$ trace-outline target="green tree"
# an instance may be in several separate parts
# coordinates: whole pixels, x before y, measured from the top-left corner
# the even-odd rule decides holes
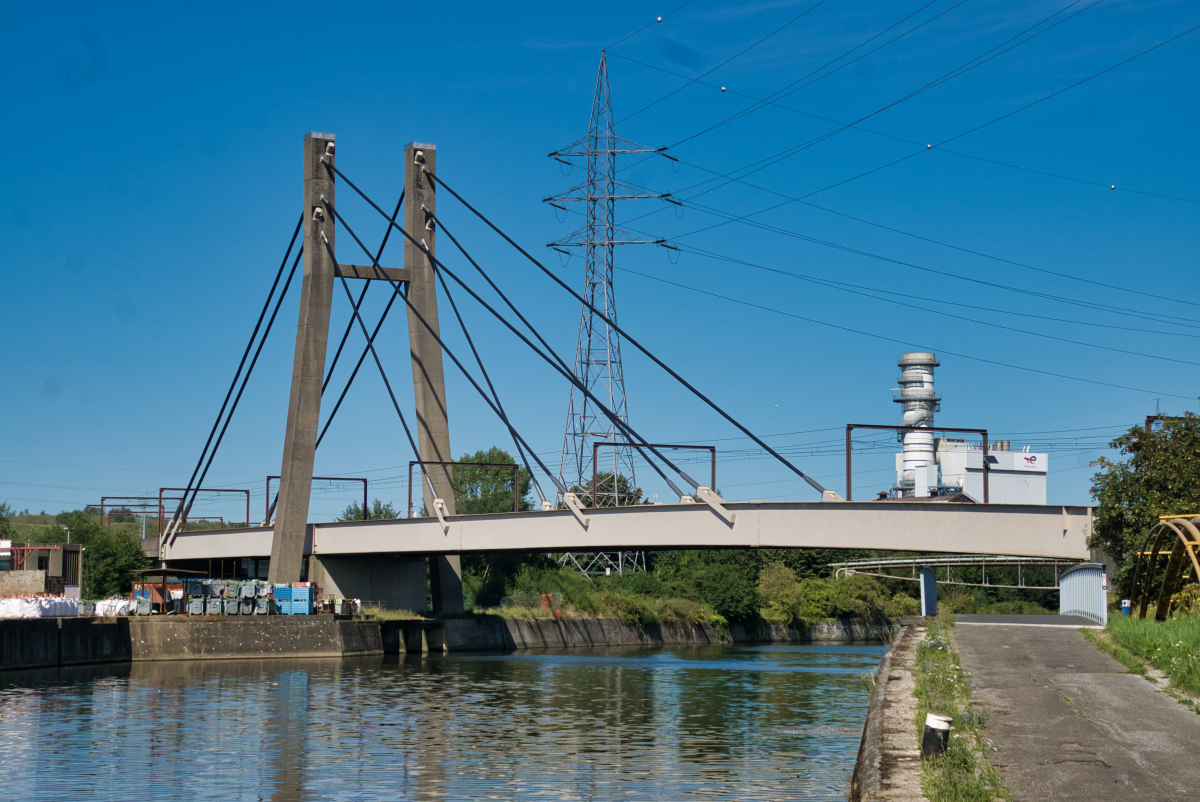
[[[760,598],[765,605],[760,611],[761,616],[769,623],[790,624],[793,619],[800,597],[800,585],[795,572],[784,564],[776,562],[768,564],[760,571],[756,588]]]
[[[133,533],[119,529],[110,530],[95,516],[86,515],[82,510],[56,516],[56,523],[43,529],[39,539],[48,543],[65,543],[67,538],[65,527],[69,527],[71,543],[83,546],[81,596],[92,599],[128,594],[136,577],[134,571],[151,567],[151,561],[142,550],[140,539]]]
[[[6,502],[0,502],[0,538],[7,539],[11,539],[12,528],[8,518],[15,514],[15,510],[9,506]]]
[[[1093,518],[1093,530],[1089,545],[1102,550],[1127,570],[1132,567],[1132,558],[1142,539],[1157,522],[1160,515],[1200,513],[1200,418],[1189,412],[1182,419],[1168,420],[1160,431],[1152,432],[1136,426],[1110,443],[1124,457],[1115,461],[1103,456],[1091,465],[1102,468],[1093,478],[1091,493],[1099,505]]]
[[[628,478],[622,474],[618,474],[616,481],[616,492],[614,496],[612,489],[613,485],[612,472],[599,472],[597,476],[596,484],[599,490],[597,501],[597,507],[628,506],[646,503],[642,489],[632,486]],[[579,497],[582,506],[588,507],[592,506],[592,482],[588,480],[585,484],[573,486],[570,490]]]
[[[514,472],[512,468],[502,467],[483,467],[476,463],[515,464],[512,456],[498,446],[461,456],[453,470],[453,483],[456,513],[462,515],[471,515],[508,512],[513,511],[514,489]],[[532,510],[532,505],[526,497],[531,487],[531,477],[527,469],[521,468],[518,475],[518,486],[516,490],[519,500],[519,509],[523,511]]]
[[[348,521],[375,520],[396,519],[400,517],[391,502],[384,503],[376,498],[364,516],[364,510],[362,506],[355,502],[346,507],[344,511],[338,517],[337,521]]]

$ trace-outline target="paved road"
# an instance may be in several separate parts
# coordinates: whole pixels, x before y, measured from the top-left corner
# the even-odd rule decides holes
[[[1119,663],[1094,648],[1079,632],[1066,628],[1018,625],[1014,626],[955,626],[951,637],[965,670],[971,673],[973,693],[988,718],[988,735],[995,748],[989,758],[1001,771],[1016,800],[1059,800],[1143,802],[1200,798],[1200,717],[1144,678],[1127,673]]]

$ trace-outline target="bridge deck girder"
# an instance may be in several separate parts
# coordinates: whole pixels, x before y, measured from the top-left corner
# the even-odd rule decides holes
[[[1011,555],[1087,559],[1091,519],[1089,507],[820,501],[816,502],[738,502],[725,505],[734,518],[732,526],[706,505],[650,505],[586,510],[590,524],[585,528],[569,510],[448,517],[448,531],[434,518],[309,524],[304,550],[306,554],[327,555],[380,554],[434,554],[509,551],[597,551],[708,548],[849,548],[967,554]],[[164,561],[270,556],[272,533],[270,527],[181,533],[172,545],[161,547],[160,556]]]

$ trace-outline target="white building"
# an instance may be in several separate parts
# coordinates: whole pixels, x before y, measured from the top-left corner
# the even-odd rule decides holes
[[[935,438],[934,415],[940,408],[940,399],[934,388],[934,370],[939,364],[934,354],[925,352],[905,353],[897,364],[902,369],[899,392],[893,399],[903,405],[903,426],[915,428],[905,431],[901,437],[903,452],[896,455],[896,495],[904,497],[927,497],[960,491],[978,503],[984,502],[983,455],[981,444],[955,438]],[[990,444],[988,456],[988,503],[1045,505],[1048,454],[1011,450],[1009,441],[1001,440]]]

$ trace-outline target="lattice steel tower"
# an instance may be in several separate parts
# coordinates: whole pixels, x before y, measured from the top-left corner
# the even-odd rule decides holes
[[[615,207],[618,200],[670,198],[666,195],[645,192],[617,179],[616,156],[660,153],[616,136],[605,56],[602,52],[587,136],[549,156],[568,165],[567,157],[586,158],[587,180],[543,201],[563,210],[565,201],[585,204],[585,226],[547,246],[569,255],[569,248],[583,248],[585,263],[584,297],[612,321],[617,321],[613,282],[614,248],[619,245],[658,244],[662,241],[639,238],[615,227]],[[572,385],[560,466],[560,478],[568,487],[585,488],[591,485],[594,467],[599,478],[596,484],[597,506],[615,506],[634,503],[629,491],[636,487],[633,449],[624,446],[602,448],[593,467],[593,443],[627,441],[607,416],[582,392]],[[629,420],[618,333],[586,305],[582,307],[574,366],[576,378],[623,421]]]

